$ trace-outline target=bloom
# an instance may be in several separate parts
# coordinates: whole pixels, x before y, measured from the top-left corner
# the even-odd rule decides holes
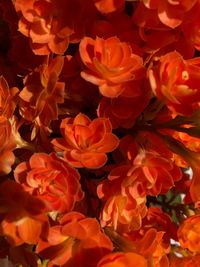
[[[125,157],[125,159],[129,161],[125,170],[118,174],[123,177],[122,187],[136,188],[140,195],[149,195],[156,196],[160,194],[165,194],[174,186],[174,182],[180,180],[182,176],[181,170],[175,163],[173,158],[173,154],[166,145],[159,137],[154,134],[150,133],[144,131],[144,132],[138,134],[134,140],[131,136],[126,136],[121,140],[120,147]]]
[[[14,2],[16,11],[19,13],[20,18],[18,26],[20,32],[31,39],[31,47],[34,53],[38,55],[47,55],[51,53],[59,54],[63,54],[66,50],[68,46],[70,41],[77,41],[82,34],[84,22],[87,18],[90,2],[88,1],[84,1],[84,5],[87,5],[87,10],[83,5],[81,0],[65,0],[55,1],[51,0],[49,1],[43,0],[39,1],[35,0],[17,0]],[[93,13],[89,12],[90,16]]]
[[[200,98],[199,82],[200,82],[199,74],[200,66],[200,59],[199,57],[192,59],[184,60],[180,53],[176,52],[171,52],[161,57],[158,66],[151,68],[149,72],[149,78],[151,85],[153,91],[158,98],[164,101],[169,108],[176,114],[186,115],[190,115],[199,108]]]
[[[104,201],[104,205],[100,215],[101,223],[102,227],[108,226],[112,227],[115,231],[122,232],[128,232],[138,230],[141,226],[142,220],[145,216],[147,211],[146,202],[146,196],[138,194],[137,187],[124,187],[123,182],[126,176],[126,173],[128,169],[127,166],[120,166],[113,169],[110,173],[107,180],[105,180],[98,185],[97,192],[98,196]]]
[[[102,166],[106,163],[107,159],[106,153],[114,150],[118,145],[118,139],[112,132],[112,128],[110,123],[108,119],[104,118],[97,118],[92,121],[85,115],[80,113],[74,118],[67,118],[63,120],[60,127],[63,138],[53,139],[52,144],[55,146],[56,150],[64,151],[64,156],[65,160],[75,167],[98,168]]]
[[[167,193],[172,186],[174,186],[174,181],[180,180],[182,176],[182,173],[179,167],[175,165],[171,159],[164,158],[160,154],[155,151],[147,151],[139,151],[137,155],[133,161],[133,166],[129,170],[125,179],[124,178],[123,186],[128,187],[138,183],[141,190],[147,194],[156,196],[159,194],[163,194]]]
[[[83,192],[82,192],[79,180],[80,180],[80,175],[76,170],[71,167],[67,165],[67,163],[60,159],[53,153],[49,155],[44,153],[34,153],[28,162],[23,162],[18,165],[15,170],[14,174],[16,181],[22,185],[24,189],[33,195],[38,197],[45,202],[50,212],[51,211],[62,212],[67,212],[72,210],[75,203],[83,198]]]
[[[163,243],[163,238],[164,232],[160,231],[158,231],[154,228],[153,227],[149,229],[145,231],[145,230],[141,228],[141,230],[137,232],[133,232],[129,234],[129,239],[131,239],[132,243],[132,250],[137,253],[144,256],[144,257],[156,267],[162,266],[163,267],[169,267],[169,263],[168,258],[166,254],[167,253],[169,252],[169,247],[166,249]],[[131,243],[127,246],[131,248]]]
[[[58,81],[64,62],[64,58],[60,56],[57,56],[48,64],[41,65],[32,72],[27,75],[24,79],[24,87],[19,96],[21,100],[20,103],[20,110],[21,114],[26,120],[38,123],[39,125],[43,125],[49,127],[51,120],[57,119],[58,114],[58,110],[57,103],[64,103],[64,94],[65,84]]]
[[[172,28],[179,26],[182,22],[184,18],[185,13],[192,9],[192,7],[199,1],[197,0],[183,0],[185,1],[179,0],[175,1],[165,0],[155,0],[157,1],[151,0],[143,0],[144,5],[148,8],[151,9],[157,9],[158,15],[159,18],[162,23]]]
[[[137,80],[143,78],[144,72],[143,61],[141,57],[133,53],[131,46],[127,42],[122,42],[116,37],[111,37],[107,39],[103,39],[98,37],[95,40],[89,37],[84,37],[80,43],[79,49],[81,58],[83,62],[87,68],[81,72],[81,76],[86,80],[94,84],[99,86],[100,93],[104,96],[109,97],[116,97],[120,95],[125,89],[125,83],[131,80]]]
[[[49,266],[55,266],[55,265],[67,267],[74,266],[81,267],[85,267],[96,266],[97,262],[105,255],[111,252],[112,248],[112,244],[108,237],[100,231],[100,227],[96,219],[92,218],[86,218],[83,214],[76,212],[69,212],[60,219],[60,224],[51,227],[48,232],[47,239],[44,241],[41,239],[38,244],[36,250],[41,257],[50,259]]]
[[[186,248],[195,253],[199,253],[200,251],[200,241],[199,237],[200,231],[200,215],[198,214],[197,214],[186,219],[180,226],[177,233],[178,235],[179,241],[182,247],[185,248]]]
[[[112,196],[106,201],[100,216],[101,222],[102,227],[108,226],[113,227],[114,230],[118,232],[128,232],[138,230],[140,229],[141,225],[142,217],[143,219],[146,214],[147,209],[146,206],[146,199],[145,197],[135,198],[129,193],[121,195],[122,194],[120,194]]]

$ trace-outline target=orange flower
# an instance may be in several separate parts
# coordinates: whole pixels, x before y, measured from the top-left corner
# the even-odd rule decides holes
[[[57,54],[64,54],[69,44],[69,41],[78,41],[84,29],[85,20],[86,22],[88,20],[87,16],[93,15],[94,7],[91,11],[91,6],[90,1],[84,1],[84,6],[82,0],[65,0],[55,1],[51,0],[49,1],[43,0],[39,1],[35,0],[16,0],[14,2],[16,11],[18,12],[20,17],[19,24],[19,31],[23,34],[31,39],[31,47],[34,53],[38,55],[47,55],[51,52]]]
[[[190,10],[191,10],[194,5],[199,1],[197,0],[178,0],[174,1],[168,0],[143,0],[143,2],[147,8],[152,9],[157,9],[158,15],[159,18],[162,23],[172,28],[179,26],[182,22],[184,18],[185,13]]]
[[[22,185],[24,189],[33,195],[37,196],[43,200],[48,207],[49,211],[66,212],[70,211],[73,209],[75,202],[80,201],[83,197],[83,192],[82,192],[79,180],[80,178],[79,174],[76,170],[69,166],[64,161],[60,159],[53,153],[49,155],[44,153],[36,153],[30,158],[29,162],[24,162],[19,164],[15,169],[14,174],[16,181]]]
[[[184,60],[180,54],[176,52],[171,52],[161,57],[159,65],[150,69],[149,73],[149,77],[152,89],[155,94],[159,99],[163,100],[172,111],[176,114],[187,115],[191,115],[195,110],[199,109],[200,101],[200,91],[199,87],[200,81],[199,75],[200,65],[200,57],[188,60]]]
[[[59,225],[52,226],[49,230],[48,235],[46,241],[40,240],[37,246],[36,250],[39,255],[44,258],[49,259],[48,266],[58,266],[69,267],[73,266],[80,267],[85,267],[96,266],[97,262],[105,255],[111,252],[112,248],[112,244],[108,237],[100,231],[100,227],[96,219],[92,218],[86,218],[83,214],[76,212],[70,212],[63,216],[60,221]]]
[[[123,187],[123,181],[126,176],[128,170],[128,166],[121,166],[112,170],[108,178],[98,185],[97,192],[98,196],[104,201],[104,205],[100,216],[101,222],[102,227],[109,226],[115,230],[119,232],[128,232],[132,231],[137,230],[141,227],[142,220],[145,216],[147,211],[146,202],[146,196],[139,194],[137,190],[137,186],[133,187]]]
[[[166,253],[170,252],[169,251],[169,247],[168,246],[166,250],[164,246],[163,245],[163,238],[164,232],[159,232],[155,229],[154,228],[150,228],[150,229],[144,232],[144,231],[130,233],[129,237],[132,241],[135,248],[133,251],[142,255],[147,259],[148,259],[149,264],[151,262],[153,266],[158,267],[162,266],[163,267],[169,267],[169,262]]]
[[[99,86],[100,93],[104,96],[109,97],[116,97],[120,95],[125,89],[124,84],[129,81],[133,80],[137,80],[143,77],[144,73],[143,61],[141,57],[133,53],[131,46],[127,42],[122,42],[116,37],[111,37],[105,40],[101,38],[97,37],[96,40],[88,37],[84,37],[80,44],[80,55],[83,62],[86,65],[87,69],[81,72],[82,77],[86,80],[94,84]]]
[[[181,179],[182,175],[181,169],[175,165],[173,158],[173,154],[162,140],[154,134],[146,132],[142,132],[144,133],[139,133],[135,139],[129,136],[125,136],[121,141],[120,146],[121,149],[124,154],[126,160],[128,159],[129,163],[126,170],[118,174],[123,178],[122,187],[124,188],[128,187],[133,188],[138,191],[140,195],[144,195],[149,194],[155,196],[167,193],[169,189],[173,187],[175,182]]]
[[[58,138],[51,141],[57,150],[64,150],[64,156],[65,160],[75,167],[98,168],[102,166],[106,163],[107,159],[106,153],[114,150],[118,145],[118,139],[112,132],[112,128],[110,123],[108,119],[100,118],[95,119],[92,121],[85,115],[80,113],[74,118],[67,118],[63,120],[60,127],[63,138]]]
[[[106,201],[100,216],[101,222],[102,227],[108,226],[112,227],[115,231],[120,232],[128,232],[138,230],[141,226],[142,218],[144,218],[146,214],[147,210],[146,205],[146,199],[145,197],[141,197],[135,198],[129,193],[126,194],[128,195],[122,194],[124,195],[116,195],[112,196]]]
[[[110,228],[106,228],[106,234],[110,237],[120,250],[127,253],[127,252],[136,253],[143,256],[147,261],[148,263],[148,267],[152,266],[155,267],[169,267],[169,262],[168,258],[166,254],[167,253],[169,252],[169,248],[165,249],[162,243],[163,234],[165,233],[161,232],[157,232],[156,229],[152,228],[146,231],[142,229],[138,231],[134,231],[129,233],[124,233],[124,235],[123,236],[114,231]]]
[[[132,266],[133,263],[135,265],[133,266],[142,267],[148,267],[148,264],[146,259],[142,256],[138,254],[131,252],[127,253],[117,252],[118,253],[114,253],[104,256],[98,264],[97,267],[123,267]]]
[[[125,179],[124,178],[123,186],[126,187],[134,186],[135,183],[139,183],[140,189],[147,194],[156,196],[159,194],[164,194],[168,192],[170,188],[174,186],[174,182],[180,180],[182,176],[182,173],[179,167],[176,166],[171,159],[165,158],[155,151],[146,151],[144,150],[139,152],[133,161],[133,166],[129,170]]]
[[[58,56],[51,60],[49,65],[45,64],[41,65],[32,72],[25,77],[24,82],[24,87],[19,95],[21,99],[20,106],[20,111],[23,117],[27,120],[44,126],[49,127],[51,121],[57,119],[58,113],[57,103],[64,103],[64,94],[65,84],[62,82],[58,82],[58,78],[62,70],[63,65],[64,61],[63,57]]]
[[[199,215],[195,215],[188,218],[182,223],[178,230],[178,235],[179,241],[182,247],[185,248],[186,248],[195,253],[199,253],[200,251],[200,243],[199,239],[200,231],[200,215],[198,214]]]
[[[173,27],[177,22],[174,18],[179,13],[175,11],[174,17],[169,17],[166,21],[166,23],[160,21],[158,15],[158,11],[156,8],[160,3],[168,0],[163,0],[157,1],[157,0],[153,3],[155,3],[155,8],[150,8],[146,7],[142,1],[139,2],[133,14],[133,20],[135,24],[139,26],[139,30],[143,51],[145,51],[149,54],[150,53],[154,54],[156,57],[167,53],[170,51],[176,50],[182,54],[184,58],[189,58],[193,57],[194,53],[194,48],[191,44],[190,40],[184,36],[183,32],[181,27]],[[193,16],[193,12],[196,11],[196,5],[191,11],[186,13],[187,17],[190,20]],[[187,21],[183,15],[182,20],[178,21],[178,23],[182,23],[183,27]],[[179,1],[176,1],[175,5],[171,4],[171,10],[176,9]],[[163,15],[167,15],[168,10],[163,10]],[[182,22],[184,18],[184,22]],[[166,25],[169,24],[169,26]]]

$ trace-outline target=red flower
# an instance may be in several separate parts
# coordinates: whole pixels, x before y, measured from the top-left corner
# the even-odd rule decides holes
[[[58,138],[53,140],[52,142],[56,149],[59,150],[64,151],[64,156],[65,160],[75,167],[99,168],[105,164],[107,160],[106,153],[113,151],[117,147],[118,143],[118,139],[112,132],[112,128],[110,123],[108,119],[100,118],[95,119],[92,121],[85,115],[80,113],[74,118],[67,118],[63,120],[60,127],[63,138]]]
[[[82,192],[79,180],[80,178],[79,173],[71,167],[67,165],[64,161],[60,159],[53,153],[49,155],[44,153],[36,153],[30,158],[29,162],[20,163],[17,167],[14,172],[15,178],[24,188],[27,191],[33,195],[38,197],[45,201],[48,207],[49,211],[66,212],[70,211],[73,209],[75,202],[80,201],[83,197],[83,192]]]

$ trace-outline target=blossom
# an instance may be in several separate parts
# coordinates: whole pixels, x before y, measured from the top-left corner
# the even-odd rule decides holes
[[[145,230],[142,229],[138,232],[133,233],[135,232],[129,234],[129,238],[132,242],[132,246],[133,246],[132,250],[137,253],[144,256],[144,257],[156,267],[162,266],[163,267],[169,267],[169,261],[167,255],[169,251],[170,247],[165,248],[165,247],[163,243],[163,238],[164,232],[160,231],[158,231],[153,227],[145,231]]]
[[[33,51],[36,55],[47,55],[51,53],[60,54],[64,54],[64,53],[68,47],[70,41],[77,41],[82,34],[84,22],[87,18],[89,7],[91,6],[90,1],[85,2],[83,3],[87,6],[87,10],[83,5],[81,0],[68,0],[54,1],[52,0],[48,1],[44,0],[40,1],[34,0],[15,0],[14,3],[16,11],[18,12],[20,17],[18,26],[20,32],[31,39],[31,47]],[[90,11],[89,14],[90,16],[93,12],[93,8],[91,13]]]
[[[146,203],[146,196],[139,194],[137,190],[137,186],[133,187],[124,187],[123,184],[124,179],[128,170],[127,166],[121,166],[113,169],[110,173],[107,180],[105,180],[99,184],[97,189],[97,193],[99,197],[103,202],[103,207],[100,215],[101,223],[102,227],[108,226],[113,228],[116,232],[128,232],[138,230],[140,229],[142,222],[142,218],[144,218],[146,214],[147,210]]]
[[[44,241],[41,239],[38,244],[36,250],[42,258],[46,258],[50,260],[48,264],[50,266],[54,266],[56,265],[65,267],[72,266],[83,267],[96,266],[97,262],[105,255],[111,252],[112,248],[112,244],[108,237],[100,231],[100,227],[96,219],[92,218],[86,218],[83,214],[76,212],[69,212],[60,219],[60,224],[51,227],[48,232],[47,239]]]
[[[178,230],[178,235],[179,241],[182,247],[185,248],[186,248],[195,253],[199,253],[200,251],[200,244],[199,240],[200,228],[200,215],[198,214],[190,217],[183,221]]]
[[[146,151],[144,150],[139,152],[133,161],[133,166],[129,170],[125,179],[124,178],[123,186],[128,187],[135,183],[139,183],[140,190],[148,194],[156,196],[159,194],[164,194],[168,192],[170,188],[174,186],[174,182],[180,180],[182,176],[182,173],[179,167],[174,164],[172,160],[163,157],[155,151]]]
[[[26,120],[37,123],[44,126],[49,127],[51,121],[57,119],[58,113],[58,109],[57,105],[64,102],[64,94],[65,84],[58,81],[63,65],[64,61],[63,57],[57,56],[48,64],[43,64],[38,67],[32,72],[27,75],[24,79],[24,87],[20,93],[19,96],[21,100],[20,103],[20,111],[22,115]]]
[[[148,8],[141,0],[138,4],[133,14],[132,18],[135,24],[139,26],[139,31],[143,49],[144,52],[145,50],[148,54],[152,53],[159,58],[167,53],[175,50],[181,53],[184,58],[190,58],[194,56],[195,50],[190,38],[186,38],[185,33],[185,29],[183,33],[182,27],[185,27],[192,18],[193,21],[194,12],[198,13],[196,5],[188,12],[177,22],[182,25],[176,27],[174,23],[177,23],[172,16],[168,18],[168,22],[162,22],[158,16],[158,11],[157,6],[162,2],[168,0],[162,0],[160,1],[155,1],[155,8]],[[171,4],[171,10],[176,9],[178,1],[177,0],[175,5]],[[167,15],[167,10],[162,10],[163,15]],[[176,16],[179,12],[176,12],[172,15]],[[185,17],[189,18],[188,21]]]
[[[19,163],[14,172],[14,175],[17,182],[21,184],[26,191],[33,195],[38,197],[45,202],[50,212],[51,211],[62,212],[60,213],[71,211],[73,208],[75,203],[83,198],[83,193],[81,189],[80,182],[80,178],[79,174],[76,170],[71,167],[67,165],[67,163],[60,159],[53,153],[49,155],[44,153],[36,153],[31,156],[28,162]]]
[[[118,143],[118,139],[112,132],[112,128],[110,123],[108,119],[102,118],[97,118],[92,121],[85,115],[80,113],[74,118],[67,118],[63,120],[60,127],[63,138],[53,139],[52,143],[57,150],[64,151],[64,156],[65,160],[75,167],[98,168],[102,166],[106,163],[107,159],[106,153],[113,151],[117,147]]]
[[[174,185],[174,183],[182,178],[182,174],[181,170],[175,163],[173,158],[173,154],[168,148],[164,142],[157,136],[151,133],[144,132],[140,134],[134,139],[130,136],[126,136],[121,140],[120,147],[124,156],[126,161],[128,161],[127,167],[119,173],[119,176],[123,177],[122,185],[124,188],[129,187],[137,189],[140,195],[149,195],[156,196],[160,194],[164,194],[168,192]]]
[[[80,43],[79,49],[81,58],[83,62],[87,68],[81,72],[82,77],[86,80],[94,84],[99,86],[100,93],[104,96],[109,97],[116,97],[120,95],[125,89],[124,83],[128,82],[128,81],[141,79],[143,77],[144,73],[143,61],[141,57],[135,54],[132,50],[131,46],[127,42],[122,42],[116,37],[111,37],[107,39],[103,39],[98,37],[97,36],[95,40],[89,37],[84,37]]]
[[[159,99],[163,100],[170,109],[176,114],[186,115],[190,115],[199,108],[200,97],[199,82],[199,70],[200,58],[196,58],[187,60],[184,60],[182,56],[178,52],[174,51],[167,54],[161,57],[158,66],[151,68],[149,72],[149,77],[152,89],[155,94]]]
[[[157,9],[158,16],[161,22],[166,25],[172,28],[178,27],[182,22],[184,18],[185,13],[191,10],[198,1],[199,0],[183,0],[185,1],[179,0],[175,1],[165,0],[155,0],[157,1],[151,0],[143,0],[144,5],[148,8],[151,9]]]
[[[0,0],[0,265],[4,265],[4,258],[9,260],[5,263],[27,267],[136,267],[196,267],[200,265],[200,89],[200,0]]]

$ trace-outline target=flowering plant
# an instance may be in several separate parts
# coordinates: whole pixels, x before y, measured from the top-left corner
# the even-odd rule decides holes
[[[134,266],[143,267],[199,267],[200,253],[200,70],[200,0],[16,0],[2,0],[0,4],[0,266],[6,265],[24,267],[130,267]]]

